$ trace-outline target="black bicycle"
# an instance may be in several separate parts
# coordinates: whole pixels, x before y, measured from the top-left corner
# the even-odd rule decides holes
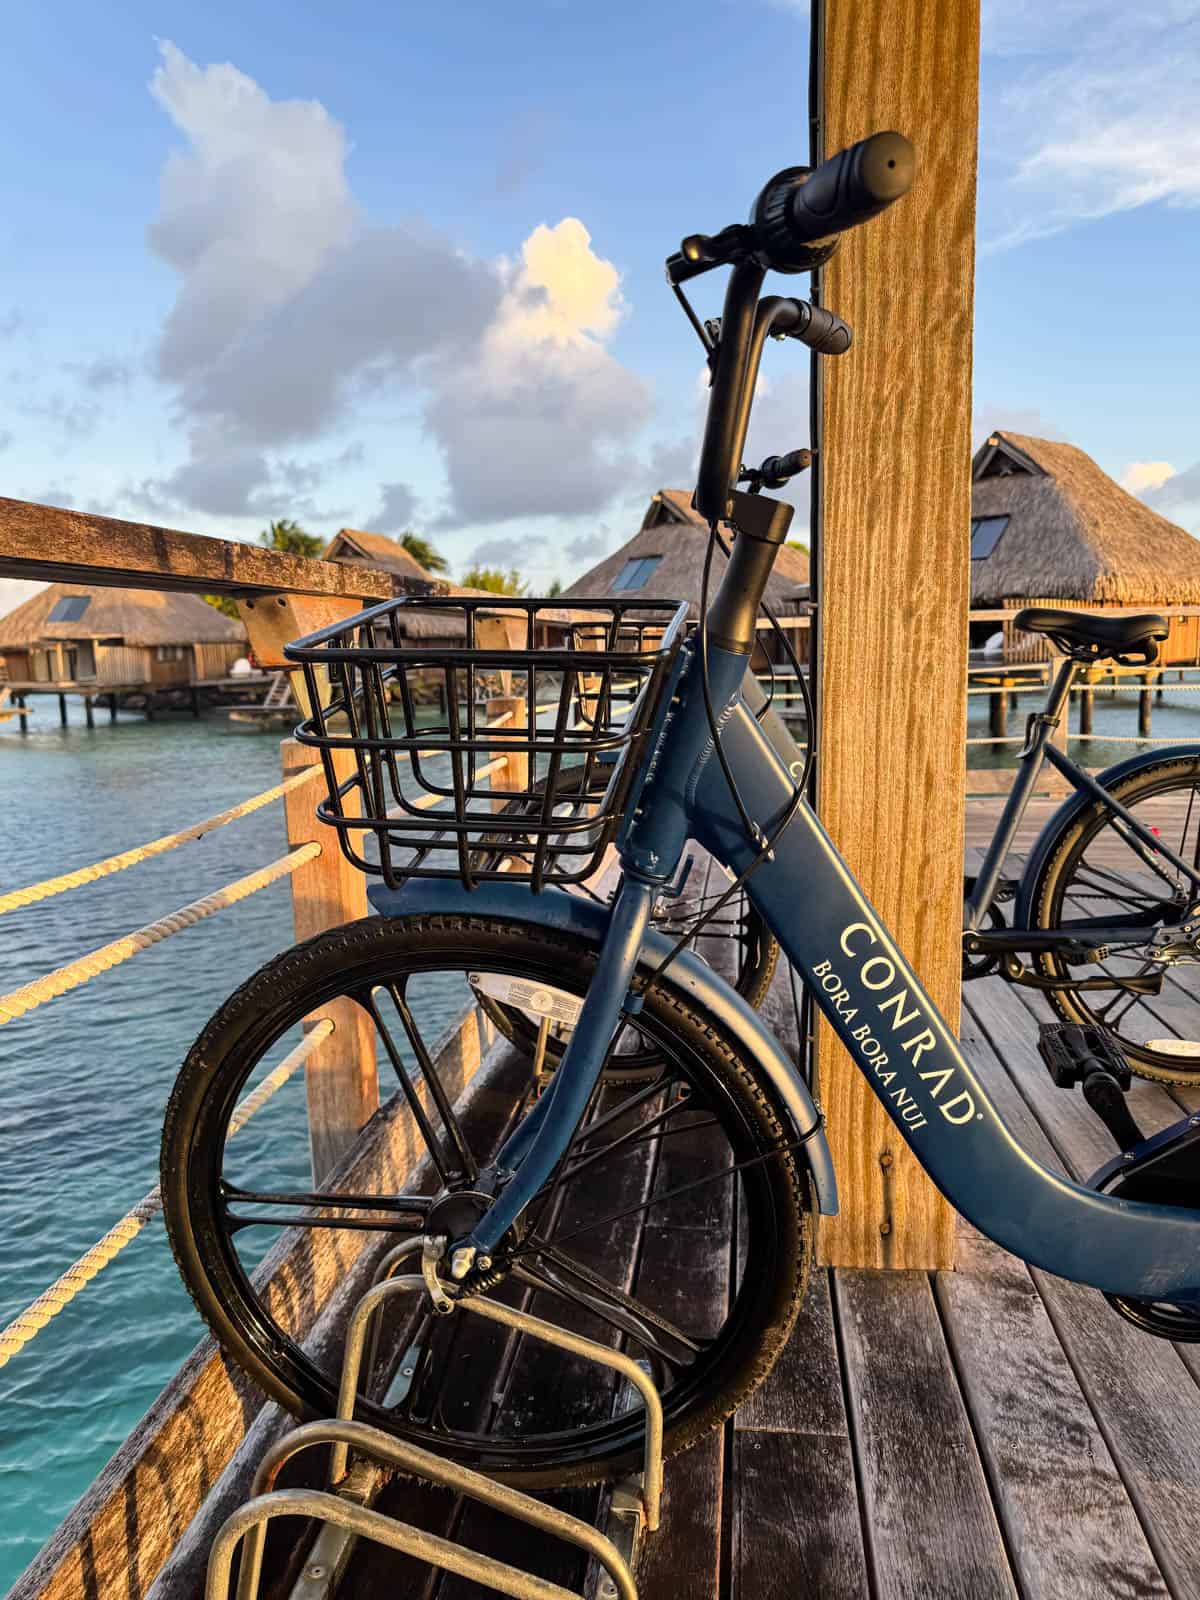
[[[1051,741],[1068,707],[1070,690],[1080,667],[1109,659],[1125,665],[1151,665],[1169,626],[1156,614],[1110,616],[1036,608],[1018,612],[1014,626],[1050,638],[1064,655],[1041,710],[1030,715],[1014,783],[979,873],[965,880],[964,979],[994,974],[1042,993],[1064,1021],[1103,1030],[1115,1040],[1134,1071],[1164,1083],[1200,1083],[1200,1000],[1186,978],[1200,960],[1200,744],[1139,753],[1092,778]],[[1016,879],[1001,874],[1043,765],[1048,760],[1074,790],[1043,826]]]

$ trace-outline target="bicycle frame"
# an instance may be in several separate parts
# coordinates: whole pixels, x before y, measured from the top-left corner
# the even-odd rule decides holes
[[[978,930],[995,897],[1003,864],[1009,852],[1045,760],[1050,762],[1081,796],[1099,801],[1127,827],[1126,842],[1142,846],[1138,854],[1152,871],[1156,869],[1155,857],[1170,864],[1190,882],[1196,894],[1200,895],[1200,866],[1183,861],[1102,786],[1051,742],[1054,730],[1066,712],[1070,689],[1078,667],[1069,659],[1061,664],[1042,711],[1031,716],[1026,741],[1018,757],[1017,772],[1000,820],[964,908],[964,927],[970,931]],[[1085,930],[1090,940],[1098,944],[1127,937],[1131,929],[1149,926],[1145,915],[1136,914],[1062,922],[1063,939]],[[1038,948],[1053,948],[1052,937],[1046,936]]]
[[[963,1215],[989,1237],[1032,1264],[1116,1295],[1200,1303],[1200,1211],[1121,1200],[1075,1183],[1043,1166],[1016,1141],[946,1025],[809,806],[802,800],[745,887],[828,1021],[933,1182]],[[634,978],[651,975],[663,941],[647,931],[653,898],[669,883],[690,837],[736,875],[754,867],[761,847],[747,833],[714,750],[701,698],[694,645],[681,652],[674,695],[667,695],[619,845],[624,874],[611,908],[565,909],[580,898],[551,890],[537,896],[515,885],[485,884],[470,892],[455,882],[414,881],[395,893],[373,890],[372,901],[387,914],[452,910],[505,914],[550,927],[590,925],[600,943],[599,963],[568,1047],[550,1088],[502,1149],[496,1166],[515,1174],[464,1244],[487,1256],[554,1170],[581,1116],[622,1016],[640,1009]],[[792,777],[741,696],[748,658],[709,646],[710,684],[726,757],[744,802],[769,839],[794,806]],[[733,1015],[741,1004],[723,981],[710,973],[705,986]],[[798,1138],[816,1146],[821,1126],[797,1127]],[[779,1069],[759,1062],[765,1076]]]

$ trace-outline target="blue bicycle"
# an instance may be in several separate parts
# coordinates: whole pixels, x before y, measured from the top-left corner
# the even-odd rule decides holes
[[[453,1302],[479,1292],[530,1299],[543,1315],[622,1344],[656,1371],[672,1453],[718,1424],[766,1376],[792,1329],[811,1263],[816,1219],[838,1205],[824,1123],[801,1072],[742,997],[690,947],[706,921],[744,892],[936,1185],[976,1227],[1027,1261],[1098,1288],[1141,1327],[1174,1339],[1200,1336],[1200,1128],[1185,1121],[1125,1150],[1083,1186],[1045,1169],[1020,1146],[804,798],[804,774],[777,754],[770,713],[746,676],[760,603],[792,510],[764,493],[804,463],[775,457],[747,475],[740,462],[761,350],[768,335],[791,336],[828,355],[848,348],[850,330],[827,309],[761,292],[766,271],[803,272],[829,258],[841,234],[903,196],[913,180],[912,147],[890,132],[864,140],[813,171],[790,167],[769,180],[745,224],[685,240],[667,274],[708,350],[713,380],[695,502],[710,526],[699,627],[674,604],[626,597],[564,612],[561,602],[494,598],[390,601],[288,648],[307,677],[313,714],[297,735],[322,751],[329,793],[319,810],[351,860],[380,880],[370,893],[378,915],[320,936],[275,960],[224,1004],[194,1046],[169,1102],[161,1180],[171,1241],[190,1292],[224,1346],[263,1388],[300,1414],[332,1412],[338,1361],[295,1338],[286,1295],[255,1274],[264,1243],[282,1230],[370,1230],[379,1254],[402,1238],[425,1238],[431,1297],[389,1327],[359,1391],[359,1415],[378,1426],[524,1486],[593,1481],[638,1465],[643,1415],[622,1396],[557,1372],[519,1339],[474,1344]],[[371,1022],[382,1071],[394,1072],[416,1150],[402,1193],[381,1180],[364,1193],[344,1166],[315,1194],[304,1186],[303,1119],[230,1138],[233,1108],[303,1023],[337,1001]],[[560,1031],[562,1056],[542,1096],[530,1094],[527,1062],[503,1068],[506,1093],[453,1096],[434,1040],[470,996]],[[683,930],[655,925],[655,908],[684,891],[691,839],[729,874]],[[689,277],[731,266],[721,322],[700,323],[681,292]],[[454,612],[467,647],[413,641],[401,621],[411,605]],[[488,725],[477,706],[498,677],[532,709],[522,723]],[[522,761],[526,786],[500,808],[488,777],[502,756]],[[622,871],[612,900],[580,894],[613,847]],[[631,1051],[654,1068],[631,1081],[609,1070]],[[428,722],[429,680],[440,681],[441,721]]]

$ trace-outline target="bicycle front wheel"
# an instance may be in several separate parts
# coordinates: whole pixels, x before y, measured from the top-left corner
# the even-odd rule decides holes
[[[1194,1084],[1200,1080],[1200,924],[1189,912],[1197,898],[1189,879],[1171,863],[1144,850],[1118,816],[1097,802],[1069,822],[1051,848],[1032,892],[1032,927],[1067,931],[1087,940],[1086,922],[1134,918],[1127,937],[1110,940],[1104,961],[1071,967],[1056,953],[1038,957],[1041,973],[1058,980],[1106,975],[1114,980],[1156,978],[1162,983],[1158,992],[1144,994],[1120,987],[1087,991],[1051,990],[1046,997],[1064,1021],[1102,1027],[1114,1035],[1135,1073],[1167,1083]],[[1190,866],[1200,865],[1200,760],[1190,757],[1166,757],[1113,785],[1111,793],[1147,830]]]
[[[377,1252],[422,1229],[432,1199],[468,1192],[512,1125],[530,1081],[520,1062],[496,1052],[501,1077],[453,1104],[439,1073],[435,1036],[472,995],[469,979],[482,973],[582,998],[595,967],[596,946],[530,925],[475,915],[366,920],[319,936],[272,962],[223,1005],[192,1049],[170,1099],[164,1135],[162,1178],[168,1232],[186,1284],[221,1344],[262,1388],[298,1415],[332,1414],[341,1353],[301,1348],[288,1299],[253,1273],[265,1246],[286,1228],[331,1230],[334,1242],[374,1230]],[[684,1448],[722,1420],[769,1371],[794,1322],[812,1256],[812,1222],[807,1174],[784,1116],[720,1028],[666,980],[648,991],[635,1022],[664,1065],[654,1083],[633,1088],[601,1083],[552,1187],[535,1199],[521,1228],[496,1253],[491,1294],[648,1361],[662,1392],[668,1453]],[[467,1315],[432,1318],[424,1296],[404,1300],[360,1384],[356,1413],[364,1420],[466,1464],[528,1487],[594,1481],[636,1468],[642,1444],[642,1410],[587,1364],[557,1358],[522,1335],[505,1336]],[[349,1000],[372,1020],[381,1072],[424,1108],[411,1116],[414,1162],[401,1197],[385,1183],[366,1193],[334,1178],[318,1195],[309,1195],[303,1105],[288,1111],[282,1091],[233,1142],[230,1119],[240,1096],[261,1079],[309,1018],[336,1000]]]

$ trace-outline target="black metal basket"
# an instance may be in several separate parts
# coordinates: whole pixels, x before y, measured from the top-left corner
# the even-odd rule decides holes
[[[408,876],[460,878],[470,887],[485,879],[528,877],[534,885],[579,883],[594,873],[619,824],[638,753],[687,624],[687,606],[646,600],[590,600],[575,608],[558,601],[502,597],[420,597],[391,600],[286,646],[284,654],[304,670],[311,715],[296,729],[296,739],[320,749],[329,793],[316,814],[337,831],[343,852],[356,866],[396,887]]]

